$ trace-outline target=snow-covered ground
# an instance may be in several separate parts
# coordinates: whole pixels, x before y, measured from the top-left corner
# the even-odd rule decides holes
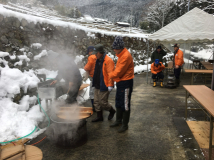
[[[214,44],[213,46],[213,44],[211,45],[207,45],[208,48],[206,49],[201,49],[197,52],[191,52],[190,55],[192,56],[192,60],[197,59],[203,59],[204,60],[213,59]]]

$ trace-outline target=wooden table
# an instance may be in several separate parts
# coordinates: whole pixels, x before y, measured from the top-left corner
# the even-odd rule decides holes
[[[189,69],[185,69],[185,72],[188,73],[192,73],[191,82],[190,83],[192,86],[193,82],[194,74],[212,74],[213,72],[213,70],[203,70],[199,69],[197,70]]]
[[[205,69],[212,70],[213,68],[213,64],[209,63],[211,62],[206,62],[202,61],[199,63],[204,66]]]
[[[187,103],[188,93],[194,97],[200,104],[203,108],[202,110],[204,109],[208,112],[210,119],[210,130],[209,147],[209,160],[211,160],[212,156],[212,148],[214,148],[214,146],[212,144],[212,140],[213,126],[214,108],[214,91],[204,85],[186,85],[182,86],[186,89],[186,99],[185,104],[186,102],[185,111],[185,117],[187,120],[187,111],[192,109],[187,108]]]
[[[207,69],[209,70],[213,70],[213,64],[204,64],[203,66]]]

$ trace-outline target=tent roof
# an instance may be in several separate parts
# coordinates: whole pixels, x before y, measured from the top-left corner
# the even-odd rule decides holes
[[[147,38],[154,41],[169,42],[173,43],[177,43],[175,42],[181,43],[189,41],[195,42],[206,41],[210,41],[214,40],[214,16],[203,11],[198,8],[193,9],[177,19],[159,30]]]

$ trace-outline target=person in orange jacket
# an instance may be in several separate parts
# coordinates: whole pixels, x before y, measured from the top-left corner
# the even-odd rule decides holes
[[[113,88],[114,84],[113,80],[111,79],[110,79],[109,75],[114,69],[114,62],[105,52],[102,44],[98,44],[94,46],[94,50],[92,54],[96,54],[97,59],[96,61],[93,79],[93,85],[91,86],[95,87],[94,96],[94,103],[95,109],[97,113],[97,117],[91,121],[94,122],[103,121],[103,110],[106,110],[110,112],[108,118],[108,120],[111,120],[114,116],[115,112],[116,112],[110,103],[108,103],[108,99],[109,95]]]
[[[114,127],[118,126],[122,124],[121,128],[117,131],[120,133],[126,131],[128,128],[129,119],[130,119],[131,96],[133,89],[134,68],[134,65],[132,56],[128,50],[124,47],[124,43],[122,37],[118,36],[119,37],[116,37],[113,43],[112,47],[118,58],[118,59],[115,70],[109,74],[109,77],[116,81],[117,90],[116,93],[116,103],[115,101],[116,107],[116,120],[112,125],[111,123],[110,127]]]
[[[184,62],[183,56],[183,52],[179,49],[180,45],[178,44],[176,44],[172,47],[174,47],[174,56],[173,60],[174,74],[176,78],[176,86],[179,86],[180,82],[180,76],[181,68]]]
[[[162,63],[162,62],[159,61],[159,59],[155,59],[155,63],[154,61],[151,65],[151,69],[153,81],[154,83],[153,87],[156,87],[156,82],[158,77],[159,78],[161,83],[162,84],[160,84],[162,88],[163,86],[163,81],[164,75],[162,71],[163,69],[164,71],[165,67]]]
[[[92,55],[93,49],[94,51],[94,46],[89,46],[87,49],[86,55],[89,55],[87,63],[84,68],[85,72],[86,71],[83,77],[84,77],[83,80],[84,81],[86,81],[87,80],[89,75],[90,75],[91,79],[90,77],[91,82],[93,77],[95,67],[96,61],[97,60],[96,55]],[[92,81],[90,85],[89,98],[91,99],[91,103],[93,108],[94,113],[95,112],[94,101],[94,87],[92,87]]]
[[[95,68],[96,58],[97,60],[96,55],[92,55],[92,53],[94,49],[94,47],[93,46],[89,46],[87,49],[87,51],[86,55],[89,55],[87,63],[84,68],[84,69],[89,76],[93,78],[94,70]],[[87,79],[87,76],[86,77]]]

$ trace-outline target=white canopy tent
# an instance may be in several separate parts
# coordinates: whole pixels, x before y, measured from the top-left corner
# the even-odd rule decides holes
[[[172,48],[172,44],[178,43],[181,44],[181,48],[185,49],[190,50],[191,45],[192,43],[201,42],[210,42],[210,43],[214,42],[214,16],[207,13],[197,8],[193,9],[177,19],[159,30],[147,38],[150,40],[161,43],[170,50],[172,51],[173,47]],[[214,89],[214,76],[212,79],[212,89]],[[214,55],[213,58],[214,60]]]

